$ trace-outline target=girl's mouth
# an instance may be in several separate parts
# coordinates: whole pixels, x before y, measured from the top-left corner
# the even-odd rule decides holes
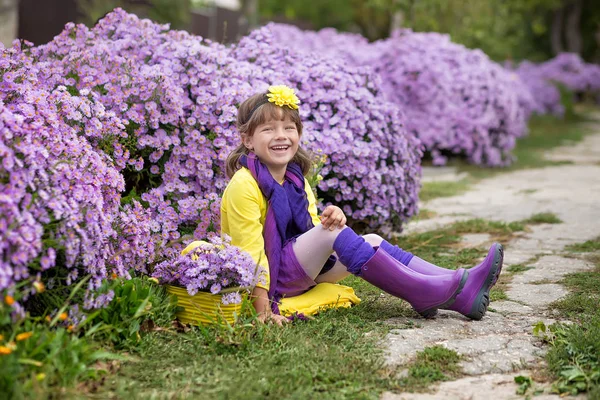
[[[290,146],[288,145],[278,145],[270,148],[272,151],[279,152],[284,152],[288,150]]]

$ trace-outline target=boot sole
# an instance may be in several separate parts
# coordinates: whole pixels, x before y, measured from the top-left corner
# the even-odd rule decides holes
[[[434,318],[438,312],[438,308],[442,308],[449,307],[455,302],[456,298],[462,291],[466,283],[469,274],[468,270],[465,270],[458,287],[456,291],[450,299],[442,304],[433,308],[428,309],[420,312],[417,311],[423,318],[430,319]]]
[[[500,274],[503,263],[503,246],[499,243],[495,255],[494,254],[493,266],[490,270],[483,285],[474,302],[470,313],[465,315],[469,318],[476,320],[481,320],[485,314],[489,305],[489,292],[496,282]]]

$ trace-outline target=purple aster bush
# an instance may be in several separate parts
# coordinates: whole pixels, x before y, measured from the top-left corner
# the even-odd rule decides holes
[[[480,50],[471,50],[450,41],[449,36],[436,33],[414,33],[410,31],[398,31],[389,39],[378,44],[379,49],[385,49],[376,66],[386,84],[386,93],[389,99],[403,105],[407,118],[407,129],[418,136],[432,156],[435,165],[444,164],[449,155],[461,155],[474,164],[492,166],[504,166],[512,161],[511,150],[515,147],[516,139],[526,134],[531,99],[527,91],[521,89],[522,84],[516,76],[492,61]]]
[[[572,53],[561,53],[552,59],[542,64],[542,76],[549,81],[558,82],[564,85],[569,89],[575,92],[583,92],[596,91],[600,90],[600,66],[586,63],[578,54]]]
[[[528,61],[524,61],[519,64],[515,71],[520,78],[522,82],[525,82],[533,98],[532,107],[532,112],[536,114],[547,114],[562,115],[565,109],[561,103],[561,94],[557,86],[543,77],[537,64]]]
[[[378,58],[380,54],[377,48],[377,42],[371,43],[363,36],[359,34],[344,32],[340,32],[333,28],[324,28],[318,31],[302,30],[296,26],[279,23],[269,23],[267,26],[274,40],[279,43],[294,43],[294,50],[300,50],[323,54],[351,61],[355,65],[370,65]]]
[[[93,142],[95,148],[109,155],[125,178],[126,186],[125,199],[137,199],[149,211],[152,224],[150,233],[156,243],[157,256],[174,256],[189,240],[205,238],[208,232],[219,230],[219,196],[227,182],[224,173],[224,160],[239,139],[235,127],[236,105],[255,91],[245,77],[249,64],[241,65],[229,56],[229,50],[222,45],[205,42],[200,38],[181,31],[171,31],[166,27],[116,9],[91,29],[81,25],[68,24],[63,32],[48,44],[35,49],[38,59],[48,64],[45,81],[68,86],[73,91],[90,90],[97,93],[104,107],[126,121],[125,135],[108,136]]]
[[[534,98],[534,112],[540,114],[547,113],[561,115],[565,112],[561,101],[561,95],[557,85],[561,85],[572,92],[597,94],[600,90],[600,65],[586,63],[578,54],[570,53],[562,53],[554,58],[543,63],[537,64],[525,61],[521,63],[516,67],[515,71],[527,85]]]
[[[103,106],[127,121],[127,137],[116,137],[97,142],[97,147],[111,156],[126,178],[126,199],[132,195],[153,212],[151,217],[160,224],[160,251],[162,256],[173,256],[181,247],[164,244],[204,238],[208,231],[218,231],[219,195],[227,183],[223,170],[224,161],[229,151],[240,141],[235,127],[236,105],[251,95],[271,84],[284,81],[305,92],[298,92],[314,99],[303,111],[307,124],[309,148],[330,155],[330,163],[323,171],[337,177],[320,184],[326,201],[340,202],[355,220],[372,218],[372,227],[383,224],[399,226],[401,221],[414,214],[419,175],[417,141],[402,134],[402,121],[396,107],[383,101],[374,76],[359,68],[345,67],[340,61],[335,67],[339,72],[328,71],[329,61],[318,59],[302,67],[306,71],[320,64],[311,77],[300,78],[295,68],[274,70],[245,57],[237,47],[232,54],[230,49],[183,32],[175,31],[116,9],[92,29],[71,24],[52,42],[37,49],[36,57],[53,65],[45,79],[56,84],[68,84],[73,91],[88,89],[99,93]],[[349,180],[331,168],[343,159],[347,165],[336,167],[353,178]],[[336,81],[342,83],[337,92],[323,93],[330,85],[337,85]],[[333,136],[315,135],[317,130],[333,131]],[[361,137],[351,146],[342,142]],[[294,74],[294,79],[283,79]]]
[[[292,49],[283,42],[275,40],[270,30],[271,25],[257,30],[242,39],[231,53],[237,60],[249,62],[258,67],[262,74],[269,76],[272,82],[285,84],[297,89],[298,96],[301,100],[300,113],[304,125],[303,144],[308,150],[325,154],[327,158],[321,172],[324,179],[318,184],[318,194],[325,202],[339,205],[354,222],[366,223],[372,229],[398,229],[403,221],[415,213],[421,172],[420,165],[421,152],[419,140],[412,135],[407,135],[404,126],[404,119],[398,106],[385,100],[381,91],[381,81],[369,68],[349,65],[342,59],[338,60]]]
[[[124,181],[107,156],[95,151],[81,132],[86,131],[91,136],[102,136],[100,129],[120,131],[120,120],[96,103],[93,94],[84,92],[79,96],[72,96],[64,85],[47,90],[38,78],[38,66],[31,62],[30,57],[18,45],[0,52],[0,152],[2,163],[0,170],[0,290],[14,291],[15,285],[30,280],[39,280],[39,274],[54,268],[67,269],[58,279],[69,285],[84,273],[92,276],[87,289],[94,290],[106,276],[112,251],[110,244],[115,235],[113,227],[114,217],[119,207]],[[27,285],[20,289],[18,299],[26,300],[36,289]]]
[[[405,114],[406,128],[411,134],[418,136],[433,159],[434,164],[445,164],[449,155],[463,155],[472,163],[491,166],[501,166],[510,163],[512,158],[510,153],[517,138],[526,134],[526,123],[533,106],[533,101],[526,87],[517,76],[493,62],[479,50],[471,50],[451,42],[448,36],[435,33],[416,33],[406,30],[396,32],[390,39],[369,43],[361,35],[337,33],[332,28],[313,33],[279,24],[270,26],[277,40],[294,43],[295,48],[317,52],[358,65],[370,66],[379,74],[384,83],[382,87],[387,99],[399,105]]]
[[[259,267],[248,253],[243,251],[239,247],[230,245],[230,238],[226,236],[222,238],[216,235],[209,235],[209,242],[203,242],[185,255],[179,255],[164,261],[155,266],[152,276],[164,284],[169,284],[186,288],[188,293],[192,296],[199,292],[208,292],[214,294],[223,294],[222,299],[223,304],[236,304],[241,302],[240,291],[249,291],[256,285]]]

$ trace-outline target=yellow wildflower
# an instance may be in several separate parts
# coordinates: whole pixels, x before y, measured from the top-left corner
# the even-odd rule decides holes
[[[69,325],[67,328],[68,331],[71,332],[73,331],[74,327],[74,325]]]
[[[40,293],[44,292],[45,288],[45,286],[43,282],[39,281],[35,281],[34,283],[33,281],[33,285],[37,292]]]
[[[157,278],[153,278],[154,277],[147,279],[151,282],[155,282],[154,283],[158,284],[159,282]]]
[[[4,299],[5,303],[9,306],[12,306],[15,302],[14,298],[12,296],[8,295],[6,295]]]
[[[268,101],[276,104],[276,105],[281,107],[286,106],[292,109],[298,109],[299,100],[295,94],[294,89],[284,85],[276,85],[269,87],[267,95]]]
[[[33,335],[33,332],[25,332],[17,335],[16,338],[17,341],[21,341],[25,340],[29,338]]]
[[[12,351],[13,350],[6,346],[0,346],[0,355],[7,355],[11,353]]]
[[[58,318],[59,320],[64,321],[68,318],[68,314],[65,312],[64,312],[60,314]]]

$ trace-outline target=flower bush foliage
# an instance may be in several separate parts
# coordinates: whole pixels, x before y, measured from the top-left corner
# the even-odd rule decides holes
[[[39,275],[57,265],[67,269],[65,279],[67,284],[78,278],[81,272],[92,275],[88,289],[96,289],[107,275],[107,266],[112,250],[110,240],[115,238],[114,214],[118,209],[124,181],[108,157],[95,151],[84,135],[97,138],[104,132],[118,131],[122,128],[120,120],[98,103],[93,93],[84,91],[80,96],[72,96],[64,85],[46,89],[38,74],[43,65],[37,65],[17,46],[3,51],[0,56],[0,149],[2,164],[0,171],[0,289],[12,291],[19,281],[39,280]],[[27,285],[18,292],[17,300],[25,300],[37,290],[34,285]],[[12,305],[16,314],[23,314],[19,303]]]
[[[286,52],[294,64],[274,70],[266,60],[277,61],[277,52],[265,45],[267,38],[259,31],[244,39],[233,51],[215,43],[204,42],[185,32],[169,31],[164,27],[118,10],[110,14],[91,30],[84,27],[68,25],[65,31],[51,43],[37,49],[40,59],[53,60],[57,70],[52,75],[58,84],[70,72],[77,77],[76,88],[99,89],[103,105],[128,122],[128,137],[120,137],[118,145],[105,150],[122,170],[129,188],[133,188],[149,206],[163,241],[178,240],[183,233],[194,233],[194,238],[201,239],[211,230],[218,230],[218,195],[226,184],[222,162],[240,139],[235,128],[236,104],[272,83],[286,83],[296,88],[304,105],[301,109],[306,122],[305,142],[310,150],[319,150],[328,155],[339,172],[326,167],[323,173],[334,172],[337,177],[321,182],[323,200],[340,203],[354,220],[370,219],[373,227],[385,225],[399,227],[402,221],[416,212],[416,201],[420,172],[418,142],[405,134],[397,108],[383,100],[377,88],[376,77],[356,68],[346,68],[339,62],[334,71],[325,59],[306,60],[302,55]],[[173,256],[181,247],[174,247],[164,255]],[[260,46],[251,48],[256,40],[265,40]],[[323,90],[337,88],[323,98]],[[146,88],[149,93],[137,93]]]
[[[380,60],[379,68],[383,79],[389,83],[388,97],[406,106],[406,110],[409,129],[416,133],[431,153],[435,164],[443,164],[446,160],[445,154],[464,154],[470,163],[492,166],[501,166],[512,162],[511,151],[514,147],[517,138],[526,134],[528,114],[529,92],[517,89],[522,84],[517,77],[493,62],[480,50],[471,50],[451,42],[448,36],[435,33],[416,33],[403,30],[387,41],[388,50]]]
[[[580,93],[598,93],[600,89],[600,65],[584,63],[579,55],[572,53],[562,53],[554,58],[543,63],[537,64],[529,62],[522,62],[515,68],[516,72],[526,84],[533,97],[533,111],[538,114],[553,114],[560,115],[565,111],[561,101],[561,94],[556,85],[560,84],[570,91]]]
[[[364,221],[373,228],[399,228],[402,222],[416,212],[421,153],[418,140],[406,134],[400,108],[384,100],[377,77],[367,68],[347,66],[341,61],[333,64],[326,58],[311,58],[282,47],[269,47],[265,31],[257,31],[232,49],[137,17],[117,8],[92,28],[70,23],[53,41],[39,47],[17,43],[12,48],[0,49],[0,125],[2,164],[0,171],[0,238],[0,290],[15,295],[14,316],[23,315],[21,302],[37,291],[32,283],[43,279],[48,288],[70,282],[91,273],[88,290],[95,290],[108,275],[128,277],[130,267],[144,273],[162,259],[176,257],[185,244],[219,230],[219,196],[225,186],[224,159],[240,140],[235,125],[238,103],[273,84],[287,84],[295,88],[301,100],[300,110],[306,122],[303,140],[306,148],[328,156],[317,194],[326,202],[338,202],[355,222]],[[88,292],[84,307],[101,307],[110,300],[109,294],[96,297]],[[28,283],[16,292],[19,282]]]
[[[304,32],[299,29],[273,23],[269,27],[279,42],[289,43],[293,41],[295,47],[327,54],[353,64],[370,67],[381,76],[383,91],[388,99],[401,107],[406,117],[406,128],[410,134],[418,136],[432,156],[434,164],[445,164],[448,155],[463,155],[472,163],[491,166],[507,165],[512,160],[511,151],[517,138],[526,134],[526,122],[532,107],[530,95],[517,76],[493,62],[481,50],[471,50],[450,41],[449,36],[435,33],[416,33],[406,30],[398,31],[389,39],[369,44],[366,39],[358,35],[337,33],[331,29],[316,32]]]

